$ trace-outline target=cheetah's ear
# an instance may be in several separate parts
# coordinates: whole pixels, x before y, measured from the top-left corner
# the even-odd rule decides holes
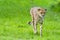
[[[38,9],[39,12],[41,9]]]
[[[47,9],[44,10],[47,11]]]

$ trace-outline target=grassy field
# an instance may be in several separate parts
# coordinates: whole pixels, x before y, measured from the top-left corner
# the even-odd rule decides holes
[[[0,0],[0,40],[60,40],[60,13],[52,11],[51,10],[50,6],[55,4],[60,1],[58,0],[49,0],[51,1],[47,0],[32,0],[34,1],[30,0]],[[31,17],[29,13],[29,11],[32,6],[40,6],[47,9],[47,13],[46,13],[44,22],[43,27],[43,34],[42,38],[40,38],[39,31],[39,23],[37,28],[38,30],[38,34],[36,35],[34,35],[33,31],[33,27],[27,24],[27,22],[31,21]],[[56,10],[55,8],[54,10]]]

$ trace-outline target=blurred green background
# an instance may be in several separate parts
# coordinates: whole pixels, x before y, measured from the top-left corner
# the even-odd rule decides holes
[[[0,40],[60,40],[60,0],[0,0]],[[30,20],[31,22],[30,9],[31,7],[35,7],[33,6],[39,6],[43,8],[46,8],[47,9],[47,13],[46,13],[44,22],[43,27],[43,34],[42,38],[40,38],[39,31],[39,24],[37,25],[38,27],[37,26],[38,32],[37,36],[36,34],[35,36],[33,32],[33,27],[27,24]]]

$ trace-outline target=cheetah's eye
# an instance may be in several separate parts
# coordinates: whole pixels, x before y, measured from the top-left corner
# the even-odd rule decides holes
[[[42,15],[42,12],[41,13]]]

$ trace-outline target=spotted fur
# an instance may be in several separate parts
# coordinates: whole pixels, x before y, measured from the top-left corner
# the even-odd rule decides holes
[[[47,9],[44,9],[40,7],[34,7],[30,9],[30,13],[32,20],[33,21],[29,22],[33,27],[33,30],[35,34],[37,33],[37,29],[36,24],[39,23],[40,23],[40,36],[42,36],[42,25],[43,23],[46,10]]]

